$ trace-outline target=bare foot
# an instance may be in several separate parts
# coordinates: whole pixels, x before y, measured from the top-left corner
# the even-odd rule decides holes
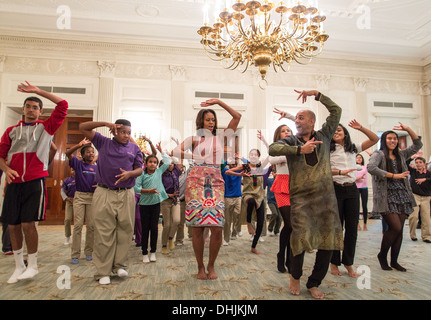
[[[260,254],[262,253],[255,248],[251,248],[251,252],[259,255]]]
[[[363,229],[363,231],[368,231],[367,226],[368,225],[364,224]]]
[[[362,230],[359,223],[358,224],[358,230]]]
[[[317,287],[313,287],[309,289],[308,290],[312,296],[313,298],[318,299],[323,299],[325,295],[324,294],[324,293],[320,291]]]
[[[207,267],[208,273],[208,279],[213,280],[217,279],[218,277],[218,275],[217,275],[213,266],[209,266]]]
[[[339,270],[337,265],[335,265],[331,263],[330,265],[331,273],[332,274],[337,276],[341,276],[342,275]]]
[[[355,271],[354,271],[352,266],[345,266],[346,270],[347,268],[348,274],[349,276],[353,278],[357,278],[357,275]]]
[[[205,268],[203,267],[199,267],[198,270],[197,279],[202,280],[207,280],[208,278],[207,273],[206,275]]]
[[[299,280],[294,279],[292,275],[290,275],[289,288],[289,289],[293,295],[299,295],[300,293],[300,280],[298,279]]]
[[[254,229],[252,225],[250,224],[252,223],[247,223],[247,227],[249,234],[254,235],[256,234]]]

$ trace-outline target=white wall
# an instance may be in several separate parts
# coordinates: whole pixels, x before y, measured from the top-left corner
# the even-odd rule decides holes
[[[258,87],[259,73],[251,67],[244,75],[236,71],[225,70],[218,64],[210,60],[200,49],[167,47],[117,43],[92,42],[56,39],[36,39],[16,36],[4,38],[0,55],[0,131],[15,123],[18,117],[12,116],[8,108],[21,106],[26,95],[16,91],[17,84],[25,80],[38,85],[79,86],[87,89],[86,95],[64,95],[72,110],[91,110],[96,120],[113,121],[118,118],[131,118],[133,128],[137,133],[148,134],[154,141],[161,139],[167,149],[173,148],[169,136],[174,135],[181,140],[194,133],[195,117],[199,109],[200,100],[194,97],[194,91],[212,91],[244,94],[244,101],[225,101],[244,115],[241,121],[240,153],[246,155],[250,148],[259,147],[264,155],[266,150],[257,138],[257,130],[262,129],[267,141],[271,143],[275,128],[281,123],[273,112],[273,107],[279,107],[292,113],[304,108],[309,108],[317,114],[317,127],[324,122],[328,114],[325,108],[318,102],[310,101],[304,106],[298,101],[294,89],[316,89],[329,96],[343,108],[342,123],[346,124],[352,119],[356,119],[363,125],[378,131],[390,130],[400,119],[424,137],[424,151],[427,158],[431,155],[431,138],[428,129],[427,110],[431,108],[429,73],[415,61],[401,60],[391,63],[390,59],[376,58],[375,63],[369,56],[365,59],[348,55],[344,57],[339,54],[333,59],[329,53],[316,59],[306,66],[293,65],[288,73],[268,73],[267,78],[269,85],[265,91]],[[396,110],[373,107],[373,100],[386,100],[412,102],[415,108],[408,110]],[[225,111],[216,107],[220,127],[226,126],[231,118]],[[353,132],[352,137],[356,142],[364,138],[359,132]],[[287,120],[287,124],[294,130],[293,123]]]

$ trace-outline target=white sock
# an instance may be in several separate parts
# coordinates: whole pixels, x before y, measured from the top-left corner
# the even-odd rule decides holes
[[[18,276],[18,280],[28,279],[32,278],[36,275],[38,274],[37,261],[37,252],[33,254],[28,254],[28,266],[25,272]]]
[[[23,250],[21,247],[21,249],[13,251],[15,263],[16,265],[16,269],[20,269],[23,270],[26,268],[24,262],[23,254]]]
[[[21,249],[14,251],[13,250],[16,267],[15,270],[12,275],[7,282],[7,283],[12,284],[10,283],[15,283],[18,281],[18,277],[22,275],[25,272],[26,268],[24,263],[23,254],[23,250],[21,247]]]
[[[36,253],[30,254],[28,254],[28,267],[31,268],[38,270],[37,265],[37,251]]]

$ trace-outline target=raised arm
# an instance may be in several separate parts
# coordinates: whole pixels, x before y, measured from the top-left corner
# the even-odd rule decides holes
[[[84,138],[80,143],[72,147],[67,150],[66,150],[65,154],[69,160],[72,160],[73,156],[74,158],[73,154],[74,152],[82,147],[87,145],[91,145],[91,141],[90,141],[86,138]]]
[[[109,128],[111,133],[116,134],[117,134],[117,129],[121,128],[124,125],[120,124],[115,124],[101,121],[101,122],[90,121],[88,122],[84,122],[79,125],[79,130],[84,134],[85,138],[89,139],[90,141],[93,140],[95,133],[94,129],[101,127],[107,127]]]
[[[407,158],[411,157],[413,155],[418,152],[422,148],[423,144],[420,137],[409,127],[399,122],[399,126],[395,126],[394,125],[393,130],[398,130],[405,131],[408,133],[412,140],[413,144],[403,150],[400,150],[400,154],[402,154]]]
[[[330,113],[322,127],[321,131],[328,137],[328,139],[332,138],[340,121],[342,110],[339,106],[328,97],[324,95],[316,90],[304,91],[306,90],[300,91],[296,90],[294,91],[300,94],[297,100],[302,99],[303,104],[307,101],[307,97],[314,97],[315,101],[320,101],[327,109]]]
[[[250,176],[252,175],[243,171],[244,168],[242,164],[235,167],[231,168],[227,170],[226,170],[225,174],[228,175],[241,176]],[[235,172],[238,171],[241,170],[241,172]]]
[[[32,85],[27,81],[24,82],[26,83],[22,83],[19,85],[17,90],[24,93],[34,93],[38,95],[47,99],[56,104],[64,100],[64,99],[57,96],[53,94],[43,90],[37,87]]]
[[[222,101],[218,99],[210,99],[203,102],[202,101],[201,106],[204,107],[210,106],[216,104],[220,105],[220,106],[228,112],[232,117],[232,118],[227,127],[225,131],[229,129],[233,130],[233,132],[235,132],[242,116],[239,112],[235,110]]]
[[[375,133],[368,129],[364,127],[358,122],[354,119],[355,120],[350,121],[348,125],[352,128],[357,130],[365,134],[368,138],[368,139],[362,142],[361,147],[362,150],[366,150],[377,143],[379,140],[379,138]]]
[[[280,110],[276,108],[274,108],[273,112],[280,115],[279,121],[280,120],[284,118],[288,119],[292,121],[295,121],[296,117],[293,115],[287,112]]]

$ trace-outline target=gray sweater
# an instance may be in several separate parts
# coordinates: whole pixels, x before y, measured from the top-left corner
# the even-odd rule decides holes
[[[367,166],[368,171],[372,176],[373,198],[373,213],[386,213],[389,211],[387,197],[387,180],[386,176],[387,172],[385,155],[381,150],[373,152]],[[401,158],[402,172],[408,171],[406,160],[419,151],[423,144],[420,139],[413,140],[413,144],[407,148],[399,151],[400,156]],[[409,181],[406,177],[404,182],[412,201],[413,206],[416,206],[416,204]]]

